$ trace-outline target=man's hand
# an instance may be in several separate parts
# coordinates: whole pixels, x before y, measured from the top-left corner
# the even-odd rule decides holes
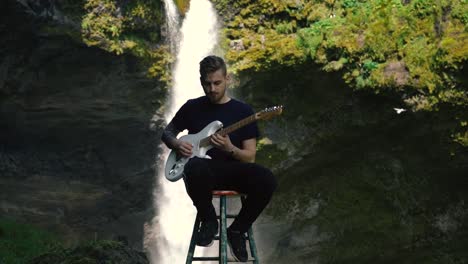
[[[192,154],[192,147],[193,147],[191,143],[185,141],[179,140],[177,140],[176,147],[177,148],[175,148],[178,153],[185,157],[190,157]]]
[[[211,135],[211,143],[217,148],[222,150],[226,152],[230,152],[234,147],[228,135],[223,136],[219,134],[215,133],[216,134]]]
[[[226,152],[230,152],[232,157],[242,162],[254,162],[256,153],[256,138],[247,139],[242,141],[242,146],[243,147],[239,148],[233,145],[228,135],[223,136],[215,133],[216,134],[211,135],[211,143],[217,148],[222,150]]]

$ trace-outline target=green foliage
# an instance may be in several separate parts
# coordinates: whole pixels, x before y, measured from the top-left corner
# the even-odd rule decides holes
[[[336,20],[330,19],[324,19],[313,23],[310,27],[306,28],[300,30],[298,36],[299,38],[297,42],[299,46],[306,47],[308,51],[311,58],[317,61],[324,63],[326,62],[326,55],[324,54],[324,50],[321,46],[323,42],[327,39],[327,33],[332,29],[339,25]]]
[[[257,2],[244,0],[240,1],[223,1],[213,1],[221,14],[225,13],[229,16],[233,9],[237,14],[227,25],[224,34],[226,36],[224,46],[233,48],[227,51],[226,57],[231,63],[231,67],[234,72],[252,69],[257,70],[275,67],[279,65],[284,65],[288,66],[303,62],[306,58],[305,54],[305,50],[297,45],[296,31],[298,27],[296,17],[302,14],[298,11],[305,7],[296,1],[262,0]],[[234,49],[233,43],[242,43],[241,47],[236,44]],[[285,20],[284,17],[292,18]]]
[[[458,74],[466,64],[468,56],[468,5],[466,0],[414,0],[410,1],[392,0],[345,0],[287,1],[271,0],[249,1],[215,0],[214,2],[220,13],[226,18],[225,45],[228,49],[226,57],[236,71],[256,70],[254,71],[268,70],[279,65],[286,66],[311,60],[322,66],[325,71],[340,71],[347,84],[356,89],[369,89],[377,93],[384,91],[393,90],[405,95],[404,102],[414,111],[422,110],[435,111],[445,104],[464,108],[468,107],[468,90]],[[240,47],[235,43],[243,43]]]
[[[155,30],[154,25],[161,24],[162,18],[160,14],[160,2],[153,0],[143,0],[133,1],[125,6],[118,6],[117,1],[113,0],[87,0],[84,7],[87,12],[83,18],[82,23],[82,36],[85,43],[90,46],[97,46],[106,50],[117,54],[121,54],[125,51],[129,51],[141,49],[149,49],[150,43],[142,41],[137,42],[133,39],[139,35],[144,35],[139,39],[146,39],[150,41],[156,41],[158,40],[150,31]]]
[[[91,0],[86,3],[85,8],[90,12],[83,18],[82,25],[83,39],[88,46],[99,46],[111,52],[115,52],[117,54],[122,54],[124,49],[129,45],[119,38],[122,32],[124,19],[120,11],[112,0],[106,0],[102,1],[98,0]]]
[[[465,121],[460,122],[461,127],[460,132],[456,132],[454,136],[454,140],[460,144],[465,147],[468,147],[468,121],[465,120]]]
[[[296,29],[296,25],[295,21],[291,21],[293,22],[284,22],[279,24],[275,26],[275,30],[280,34],[289,34],[294,33]]]
[[[172,60],[168,47],[156,45],[160,41],[159,30],[159,26],[163,21],[161,1],[153,0],[141,0],[122,2],[114,0],[86,0],[86,4],[84,5],[85,13],[82,20],[82,40],[89,46],[95,46],[118,55],[128,53],[141,58],[148,70],[148,77],[156,78],[165,83],[169,82],[170,78],[167,70]]]
[[[55,263],[72,264],[122,263],[132,259],[136,261],[141,258],[136,252],[132,252],[121,243],[117,241],[109,240],[95,240],[84,243],[75,248],[67,248],[62,245],[56,236],[38,228],[26,224],[22,224],[12,220],[0,218],[0,263],[11,264],[24,264],[28,263],[35,264],[51,264]]]
[[[111,240],[93,240],[79,247],[83,249],[83,251],[88,252],[95,250],[99,251],[103,250],[116,249],[121,247],[122,245],[122,243],[117,241]]]
[[[25,263],[32,258],[43,253],[53,249],[58,245],[58,240],[54,235],[32,226],[19,223],[16,221],[3,218],[0,218],[0,263],[17,264]]]
[[[95,241],[91,241],[80,245],[74,248],[57,248],[35,258],[30,264],[48,264],[52,263],[71,264],[99,264],[103,263],[107,264],[122,263],[146,263],[146,258],[136,251],[133,250],[117,241],[109,240],[99,240]]]
[[[181,14],[185,14],[187,12],[190,5],[190,0],[174,0],[175,3],[178,9]]]
[[[282,161],[286,160],[287,156],[288,156],[286,151],[281,149],[276,145],[272,144],[271,140],[267,138],[263,138],[258,141],[257,145],[257,149],[256,162],[265,166],[272,169],[275,169],[280,166]]]
[[[222,14],[230,4],[237,5],[242,9],[228,24],[226,37],[227,41],[242,40],[244,44],[243,49],[229,49],[227,56],[237,70],[268,69],[276,64],[283,64],[282,55],[293,58],[297,64],[306,60],[300,56],[305,56],[324,66],[325,70],[343,70],[345,80],[353,87],[365,89],[370,88],[377,92],[381,89],[406,87],[428,98],[433,103],[425,105],[427,111],[441,103],[455,103],[443,93],[460,85],[453,73],[461,68],[468,55],[467,26],[468,6],[465,1],[443,0],[417,0],[404,4],[399,0],[377,0],[371,1],[353,0],[331,1],[282,1],[264,0],[256,2],[242,1],[236,4],[229,1],[214,1]],[[396,60],[401,66],[399,75],[388,71]],[[463,97],[467,94],[458,87],[456,99]],[[289,43],[296,39],[296,47],[285,45],[282,39]],[[275,29],[275,34],[264,34],[270,29]],[[410,105],[415,109],[420,109],[421,104]],[[274,50],[273,54],[267,51],[268,47]],[[261,46],[257,44],[262,36]],[[284,52],[286,46],[289,52]]]
[[[148,69],[148,76],[152,78],[156,78],[163,82],[168,84],[171,82],[170,65],[174,62],[174,58],[171,53],[168,46],[162,46],[149,53],[151,65]]]

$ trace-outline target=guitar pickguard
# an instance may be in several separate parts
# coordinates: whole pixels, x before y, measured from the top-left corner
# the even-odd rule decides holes
[[[203,130],[196,134],[191,134],[183,136],[179,139],[188,142],[192,144],[192,156],[188,157],[181,157],[176,151],[172,150],[170,153],[165,166],[165,175],[168,180],[172,181],[176,181],[182,178],[185,165],[191,158],[195,157],[206,158],[210,158],[206,154],[207,151],[213,147],[210,143],[206,146],[200,146],[201,140],[210,136],[220,129],[224,125],[219,121],[214,121],[206,126]]]

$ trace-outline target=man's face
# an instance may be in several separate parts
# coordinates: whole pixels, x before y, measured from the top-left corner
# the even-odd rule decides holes
[[[208,73],[205,79],[201,79],[201,83],[205,93],[212,103],[217,104],[225,103],[227,99],[226,92],[227,83],[228,79],[226,75],[224,74],[222,69],[220,69],[212,73]]]

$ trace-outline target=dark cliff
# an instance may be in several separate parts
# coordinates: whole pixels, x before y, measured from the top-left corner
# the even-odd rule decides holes
[[[155,173],[154,163],[158,148],[160,132],[157,128],[161,122],[155,114],[164,99],[165,91],[160,83],[147,77],[146,72],[137,58],[131,55],[118,56],[94,47],[88,47],[74,37],[80,34],[75,21],[60,9],[64,2],[44,1],[35,4],[24,1],[2,1],[0,28],[1,33],[0,42],[0,195],[1,199],[0,216],[40,225],[63,235],[68,244],[75,244],[86,238],[115,238],[123,235],[132,245],[141,248],[143,222],[152,218],[152,196]]]

